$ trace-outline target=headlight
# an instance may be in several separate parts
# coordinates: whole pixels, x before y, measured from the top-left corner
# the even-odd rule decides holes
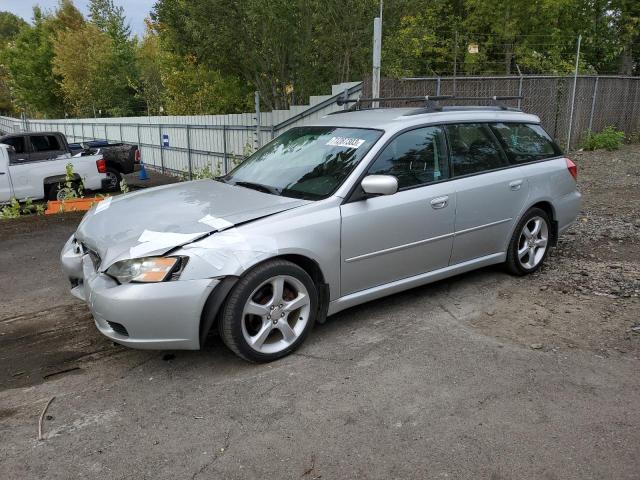
[[[181,257],[147,257],[120,261],[107,268],[106,273],[117,280],[121,283],[128,283],[132,282],[149,283],[165,281],[171,274],[179,269],[181,261]]]

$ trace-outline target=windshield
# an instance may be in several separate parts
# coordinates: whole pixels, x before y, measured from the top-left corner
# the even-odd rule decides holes
[[[330,127],[297,127],[284,133],[257,151],[231,172],[219,180],[224,182],[280,195],[315,200],[327,197],[335,191],[372,146],[382,136],[383,131],[367,129]]]

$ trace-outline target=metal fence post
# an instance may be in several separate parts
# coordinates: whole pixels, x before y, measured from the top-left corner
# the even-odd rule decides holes
[[[599,77],[596,77],[594,88],[592,96],[592,102],[589,120],[588,128],[588,132],[591,133],[594,114],[596,102]]]
[[[226,124],[223,124],[222,134],[223,136],[223,161],[224,173],[227,174],[229,170],[228,165],[227,143],[226,132],[227,128]]]
[[[162,124],[158,124],[158,129],[159,138],[160,150],[161,171],[164,175],[165,172],[164,163],[164,153],[163,149],[164,149],[163,145],[162,134]]]
[[[140,130],[140,123],[136,124],[137,136],[137,140],[138,150],[140,154],[141,161],[142,161],[143,163],[144,159],[142,159],[142,153],[141,149],[142,149],[141,145]]]
[[[190,125],[188,124],[186,126],[187,144],[187,148],[188,170],[188,176],[189,180],[192,180],[192,156],[190,138]]]
[[[123,141],[123,136],[122,123],[120,123],[119,126],[120,139],[120,143],[124,142]]]
[[[520,75],[519,82],[518,93],[518,97],[522,97],[523,83],[523,77],[524,76]],[[518,98],[518,109],[521,109],[521,98]]]
[[[260,100],[260,96],[259,91],[255,91],[255,109],[256,117],[255,115],[256,123],[256,139],[254,145],[256,149],[260,148],[261,144],[261,121]]]
[[[577,81],[579,65],[580,50],[581,42],[581,34],[578,37],[576,57],[574,78],[572,95],[571,100],[571,105],[569,123],[567,137],[566,150],[569,151],[571,143],[571,138],[573,123],[573,119]]]
[[[441,78],[439,77],[437,77],[436,90],[436,96],[440,96],[441,92]]]

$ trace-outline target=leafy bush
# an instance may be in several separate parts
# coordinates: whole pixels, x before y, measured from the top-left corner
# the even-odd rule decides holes
[[[14,197],[11,197],[10,203],[0,208],[0,219],[11,219],[18,218],[23,215],[30,215],[32,214],[43,215],[45,210],[45,204],[34,204],[32,199],[30,198],[25,199],[24,205],[21,206],[18,200]]]
[[[84,198],[84,184],[81,179],[78,183],[75,179],[72,163],[68,163],[65,168],[65,180],[63,188],[59,185],[59,190],[58,199],[71,199]]]
[[[610,151],[619,149],[625,138],[624,132],[616,130],[613,126],[609,126],[598,133],[590,133],[585,140],[583,144],[584,150],[593,151],[593,150],[604,149]]]
[[[217,162],[214,169],[212,171],[211,165],[206,165],[201,168],[194,168],[192,171],[191,179],[194,180],[211,179],[220,176],[222,173],[220,167]],[[188,173],[184,173],[180,175],[182,176],[182,181],[189,181],[189,177]]]

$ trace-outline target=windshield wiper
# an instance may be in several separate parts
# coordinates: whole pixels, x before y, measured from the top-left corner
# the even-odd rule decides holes
[[[280,195],[280,193],[277,189],[262,184],[250,182],[242,181],[235,181],[234,185],[252,189],[266,193],[277,195]]]

